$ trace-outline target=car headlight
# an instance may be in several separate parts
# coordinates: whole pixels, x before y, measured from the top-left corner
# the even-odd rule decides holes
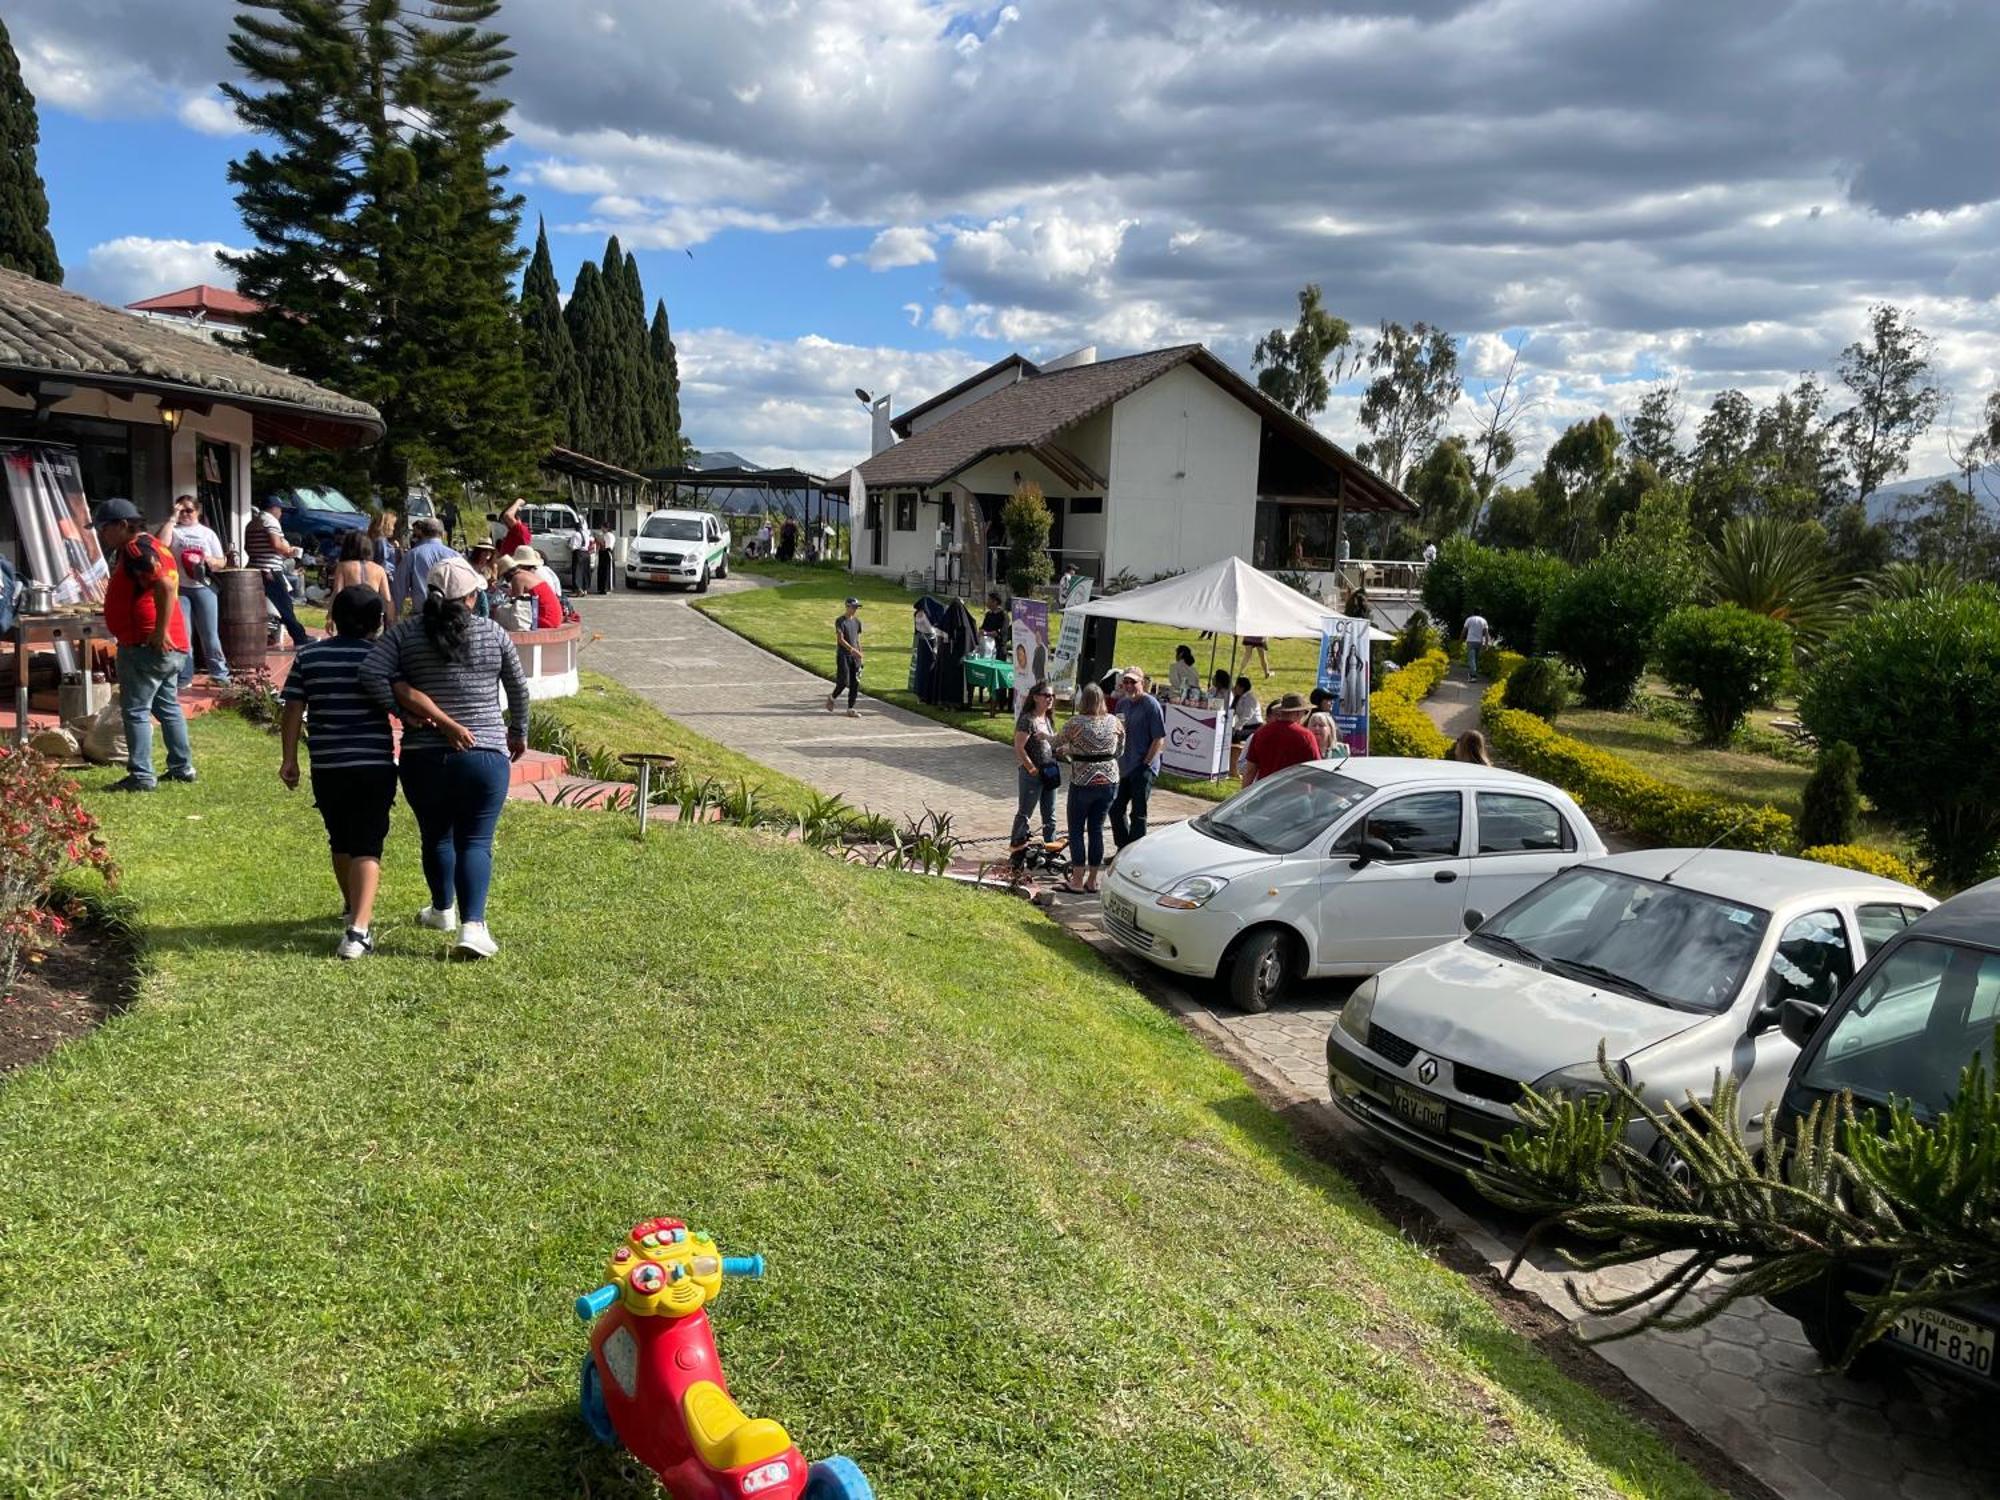
[[[1157,899],[1157,905],[1177,909],[1195,909],[1204,906],[1229,884],[1226,878],[1209,875],[1196,875],[1181,881]]]
[[[1357,1041],[1365,1044],[1373,1008],[1378,992],[1378,977],[1370,976],[1354,989],[1343,1006],[1339,1019],[1339,1026]]]
[[[1535,1081],[1531,1086],[1538,1094],[1559,1096],[1581,1103],[1596,1102],[1601,1105],[1610,1102],[1611,1090],[1597,1062],[1592,1060],[1556,1070]],[[1629,1086],[1631,1080],[1630,1069],[1623,1060],[1611,1062],[1612,1073],[1622,1082]]]

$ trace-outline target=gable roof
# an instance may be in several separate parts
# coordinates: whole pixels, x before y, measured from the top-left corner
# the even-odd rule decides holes
[[[1039,367],[1018,353],[1013,353],[942,392],[931,397],[906,411],[892,417],[890,426],[900,437],[907,438],[910,434],[910,424],[929,411],[950,401],[1008,369],[1019,369],[1025,378],[1040,374]]]
[[[1048,372],[1036,372],[944,417],[931,426],[860,464],[860,475],[869,488],[922,488],[940,484],[982,459],[998,453],[1039,447],[1174,369],[1189,364],[1264,419],[1265,426],[1340,474],[1349,510],[1414,512],[1414,502],[1321,432],[1274,401],[1199,344],[1189,344]],[[842,473],[829,482],[845,487],[848,476]]]
[[[126,310],[185,313],[210,313],[232,317],[250,317],[262,310],[262,303],[232,290],[205,284],[195,286],[126,304]]]
[[[256,418],[257,441],[315,447],[350,447],[377,441],[385,427],[375,408],[162,321],[148,319],[0,267],[0,381],[15,387],[65,383],[162,396],[182,402],[221,402],[249,409]]]

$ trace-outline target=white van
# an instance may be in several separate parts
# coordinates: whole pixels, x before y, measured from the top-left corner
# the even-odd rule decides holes
[[[647,515],[630,547],[624,571],[628,587],[669,585],[690,587],[697,592],[705,592],[712,579],[728,577],[730,533],[725,521],[714,513],[692,510],[659,510]]]

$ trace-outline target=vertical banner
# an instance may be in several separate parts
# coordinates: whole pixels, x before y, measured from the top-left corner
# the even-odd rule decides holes
[[[1032,686],[1049,675],[1048,605],[1045,601],[1016,597],[1012,609],[1012,663],[1014,674],[1014,706],[1017,714],[1026,706]]]
[[[1071,581],[1071,587],[1058,602],[1063,618],[1051,668],[1051,679],[1058,696],[1073,695],[1076,665],[1081,649],[1085,624],[1085,618],[1074,613],[1075,607],[1089,602],[1093,582],[1086,576],[1080,574]]]
[[[1370,658],[1369,622],[1364,619],[1342,616],[1328,616],[1324,620],[1316,686],[1334,696],[1331,710],[1342,741],[1353,755],[1368,754]]]
[[[28,577],[52,587],[57,604],[100,603],[109,575],[90,520],[90,509],[75,451],[67,446],[26,443],[3,448],[6,483],[23,549],[23,559]]]

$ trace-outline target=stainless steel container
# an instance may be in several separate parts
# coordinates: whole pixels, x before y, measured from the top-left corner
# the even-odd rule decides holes
[[[21,612],[28,615],[41,615],[53,613],[56,607],[54,590],[46,585],[33,582],[26,584],[22,595]]]

